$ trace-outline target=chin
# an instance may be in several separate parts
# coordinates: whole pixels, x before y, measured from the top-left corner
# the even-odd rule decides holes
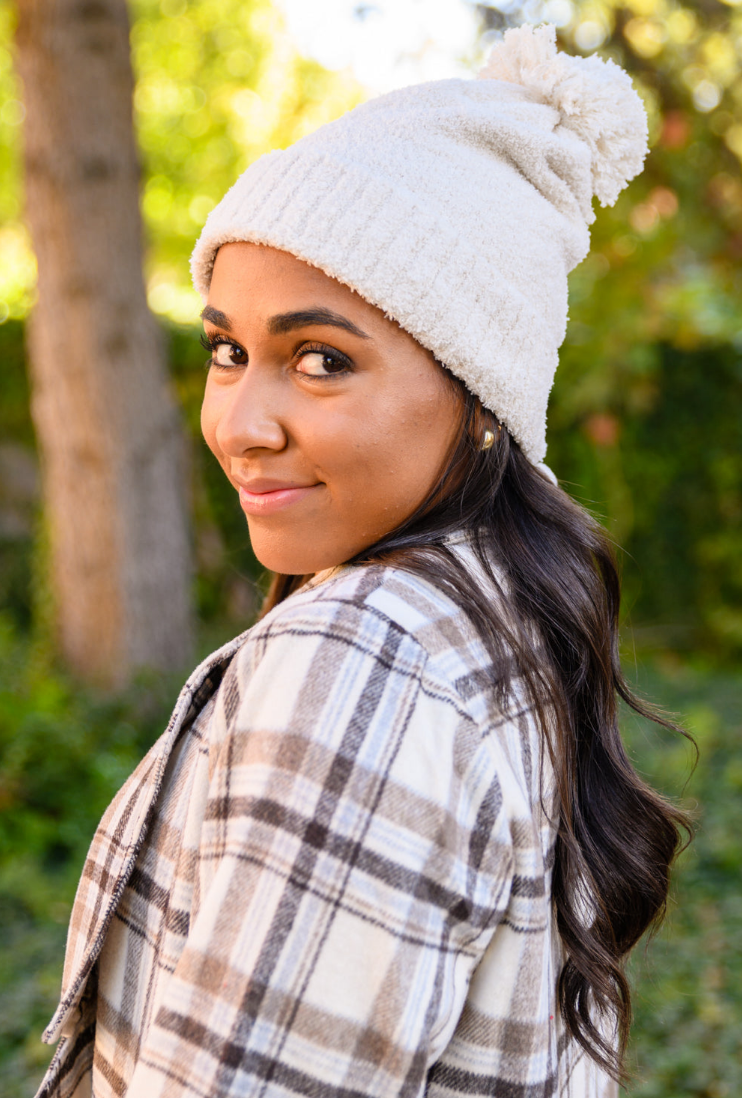
[[[272,536],[264,531],[250,529],[251,545],[256,558],[269,571],[287,575],[310,575],[338,565],[351,557],[360,550],[354,547],[348,547],[306,544],[309,539],[287,539],[285,534]]]

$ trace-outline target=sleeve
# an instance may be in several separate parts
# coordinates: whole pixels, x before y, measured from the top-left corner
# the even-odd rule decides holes
[[[445,1047],[463,1007],[470,976],[507,907],[513,872],[512,845],[496,773],[481,748],[482,736],[446,693],[426,683],[424,649],[400,627],[363,607],[318,603],[274,620],[261,638],[240,653],[222,684],[215,714],[209,793],[200,846],[200,901],[184,949],[150,1029],[128,1094],[145,1098],[175,1095],[352,1098],[423,1094],[427,1069]]]

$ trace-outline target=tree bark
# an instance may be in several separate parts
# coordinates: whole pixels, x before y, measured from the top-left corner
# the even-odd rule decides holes
[[[135,667],[178,668],[190,656],[190,545],[185,501],[183,433],[169,389],[160,332],[147,306],[143,281],[138,161],[132,125],[132,79],[126,0],[18,0],[17,63],[25,90],[25,167],[27,218],[38,263],[38,301],[29,324],[29,352],[33,392],[32,411],[41,451],[46,515],[50,531],[53,586],[61,652],[71,667],[87,680],[117,687],[127,684]]]

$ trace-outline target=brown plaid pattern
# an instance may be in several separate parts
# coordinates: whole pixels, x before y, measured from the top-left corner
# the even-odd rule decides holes
[[[343,1098],[498,1096],[502,1098],[608,1098],[616,1090],[563,1035],[554,994],[562,957],[549,895],[555,831],[542,806],[540,734],[515,687],[506,713],[498,709],[488,688],[485,651],[464,615],[427,581],[386,567],[348,568],[309,585],[201,666],[186,685],[167,730],[114,801],[95,836],[73,910],[61,1002],[45,1037],[63,1037],[38,1098],[220,1096]]]

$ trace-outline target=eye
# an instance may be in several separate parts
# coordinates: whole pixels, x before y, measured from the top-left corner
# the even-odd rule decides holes
[[[337,351],[326,348],[313,349],[308,347],[301,354],[296,366],[297,371],[307,376],[322,378],[342,374],[350,371],[350,362],[346,357]]]
[[[201,339],[202,344],[212,353],[207,365],[219,368],[226,368],[246,365],[248,361],[248,353],[237,344],[218,336],[206,336]]]
[[[236,344],[221,342],[213,347],[212,356],[212,364],[219,367],[241,366],[247,364],[248,356],[246,352]]]

